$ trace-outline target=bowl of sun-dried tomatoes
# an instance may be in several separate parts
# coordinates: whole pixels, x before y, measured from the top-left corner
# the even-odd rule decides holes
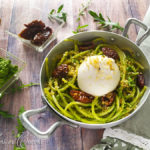
[[[9,34],[9,35],[20,41],[25,45],[39,52],[43,52],[56,38],[56,32],[60,29],[60,25],[62,25],[55,20],[51,21],[48,17],[49,12],[36,8],[31,8],[29,9],[25,7],[20,8],[20,7],[15,8],[17,9],[21,9],[21,10],[23,13],[18,14],[14,17],[13,22],[10,23],[10,29],[5,31]],[[20,12],[20,10],[17,11]]]

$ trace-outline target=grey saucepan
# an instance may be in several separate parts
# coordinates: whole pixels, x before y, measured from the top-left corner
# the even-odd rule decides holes
[[[144,24],[136,19],[132,18],[130,20],[129,18],[127,22],[122,36],[114,33],[102,31],[93,31],[85,32],[74,35],[68,38],[75,39],[81,41],[87,41],[100,37],[102,37],[108,41],[108,43],[114,44],[119,46],[120,47],[125,47],[127,46],[131,48],[136,57],[135,58],[136,60],[140,60],[140,62],[144,67],[145,82],[148,87],[146,91],[142,97],[136,109],[131,113],[127,116],[119,120],[112,122],[104,124],[88,124],[73,120],[63,115],[53,108],[49,103],[47,99],[44,94],[43,89],[46,82],[45,59],[44,61],[41,68],[40,77],[40,84],[42,95],[42,99],[45,105],[44,107],[37,109],[24,112],[20,117],[22,123],[25,127],[28,130],[35,135],[40,138],[47,138],[59,127],[63,125],[68,125],[74,127],[81,127],[85,128],[98,129],[103,128],[112,127],[124,122],[125,121],[134,115],[142,106],[145,102],[147,98],[149,93],[150,81],[149,76],[150,78],[150,65],[144,53],[139,47],[139,46],[142,42],[144,40],[149,36],[150,32],[150,28],[148,27]],[[29,117],[39,113],[45,112],[47,109],[56,114],[58,118],[58,121],[53,124],[47,131],[43,132],[39,130],[29,121]],[[68,50],[72,47],[72,43],[70,42],[61,41],[61,42],[56,45],[47,55],[46,57],[48,57],[49,61],[49,68],[53,68],[53,63],[58,55],[63,53],[64,51]],[[126,37],[129,27],[131,23],[133,23],[139,26],[145,30],[144,34],[141,38],[137,39],[135,43],[130,40]]]

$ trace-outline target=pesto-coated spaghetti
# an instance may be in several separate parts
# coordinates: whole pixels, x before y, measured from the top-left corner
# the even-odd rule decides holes
[[[133,59],[128,51],[127,53],[122,49],[121,49],[115,45],[111,45],[106,43],[106,42],[103,38],[99,38],[92,41],[93,45],[88,47],[86,44],[70,39],[64,40],[67,42],[74,42],[74,49],[69,51],[65,51],[57,61],[56,66],[54,70],[55,76],[49,74],[48,64],[48,60],[46,57],[46,74],[49,79],[47,84],[45,88],[44,87],[44,92],[51,106],[58,111],[67,117],[71,118],[71,119],[90,124],[101,124],[110,122],[118,120],[126,116],[132,112],[136,107],[145,91],[147,87],[143,85],[141,88],[137,83],[137,80],[142,80],[137,77],[142,74],[144,68],[140,63]],[[115,61],[119,68],[120,72],[120,79],[119,83],[117,87],[114,91],[115,95],[114,99],[109,103],[106,103],[102,101],[105,97],[103,96],[100,97],[87,95],[85,94],[86,98],[92,97],[91,101],[78,101],[72,96],[70,91],[76,91],[82,95],[81,91],[82,92],[77,83],[77,79],[78,69],[80,65],[87,57],[91,56],[104,55],[102,48],[108,48],[113,50],[118,53],[118,57]],[[85,45],[82,47],[80,46]],[[64,72],[61,71],[64,70]]]

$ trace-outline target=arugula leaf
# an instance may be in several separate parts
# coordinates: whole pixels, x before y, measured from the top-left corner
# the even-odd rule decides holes
[[[17,130],[17,136],[16,137],[18,141],[22,135],[25,130],[26,132],[26,130],[22,124],[19,118],[19,117],[25,110],[23,106],[21,107],[20,108],[18,113],[17,122],[18,125],[16,126]],[[14,150],[26,150],[26,147],[24,143],[22,143],[19,145],[17,145],[17,142],[14,146]]]
[[[107,15],[107,20],[105,19],[104,18],[102,14],[103,13],[99,13],[99,15],[95,12],[91,10],[89,10],[88,13],[93,17],[94,21],[98,21],[99,23],[99,25],[100,23],[103,28],[108,27],[112,30],[117,29],[121,31],[125,30],[124,29],[123,26],[122,28],[118,22],[116,23],[111,21],[109,17]]]
[[[21,147],[16,146],[16,143],[14,146],[14,150],[26,150],[26,147],[24,143],[23,144],[22,142]]]
[[[18,139],[25,130],[26,130],[22,124],[19,118],[19,117],[25,110],[23,106],[21,107],[20,108],[18,114],[17,122],[18,124],[16,127],[18,131],[17,137]]]
[[[90,10],[87,12],[93,17],[95,18],[93,19],[99,20],[99,16],[94,12]]]
[[[0,110],[0,115],[5,118],[13,118],[15,116],[11,114],[6,111],[4,111]]]
[[[83,32],[85,30],[79,30],[85,28],[88,26],[87,24],[82,26],[79,25],[76,29],[75,31],[71,31],[75,34],[76,34],[80,32]]]
[[[60,13],[64,6],[63,4],[58,8],[57,13]]]
[[[14,93],[18,91],[20,91],[25,88],[33,86],[37,86],[41,84],[37,83],[31,83],[33,82],[30,83],[25,85],[21,83],[21,85],[11,89],[11,92]]]
[[[6,111],[0,110],[0,115],[5,118],[13,118],[15,116],[11,114],[10,114]],[[3,105],[4,104],[0,104],[0,109]]]

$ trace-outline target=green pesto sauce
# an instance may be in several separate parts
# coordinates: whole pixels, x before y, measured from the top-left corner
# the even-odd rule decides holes
[[[18,66],[15,66],[11,64],[11,60],[2,58],[0,58],[0,88],[15,74],[18,70]]]

